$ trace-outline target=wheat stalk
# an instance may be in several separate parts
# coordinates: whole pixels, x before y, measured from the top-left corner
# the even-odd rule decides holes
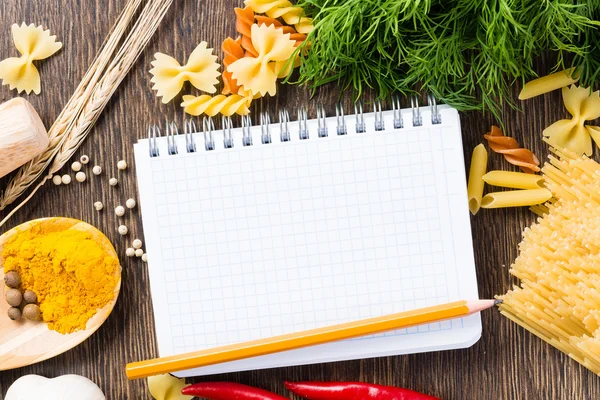
[[[49,138],[49,146],[44,153],[36,157],[21,167],[16,174],[9,182],[0,201],[0,211],[12,203],[40,177],[58,151],[65,138],[68,131],[81,112],[92,93],[93,88],[97,83],[116,49],[142,0],[130,0],[123,10],[102,46],[100,51],[75,91],[48,132]]]
[[[72,114],[60,134],[60,139],[56,144],[51,154],[44,163],[42,168],[40,162],[38,167],[40,171],[30,171],[30,175],[23,175],[19,180],[19,173],[14,179],[19,185],[9,185],[0,204],[0,211],[17,198],[42,175],[48,165],[52,162],[46,174],[27,197],[17,206],[0,222],[0,227],[19,209],[28,202],[41,186],[70,159],[89,133],[106,105],[141,53],[156,30],[170,6],[173,0],[150,0],[143,9],[134,26],[110,64],[104,72],[100,80],[86,88],[86,94],[89,90],[88,98],[79,104],[81,110],[76,114]],[[131,0],[130,4],[134,2],[139,2],[139,0]]]

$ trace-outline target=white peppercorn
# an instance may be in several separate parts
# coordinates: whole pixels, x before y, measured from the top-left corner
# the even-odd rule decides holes
[[[142,258],[143,263],[144,262],[147,262],[148,260],[148,258],[147,253],[144,253],[141,258]]]
[[[100,175],[102,172],[102,168],[100,166],[96,165],[92,168],[92,170],[93,174],[96,175]]]
[[[56,185],[60,185],[62,182],[61,176],[59,175],[54,175],[52,179],[52,182]]]
[[[99,201],[98,201],[94,203],[94,208],[98,211],[102,210],[103,208],[103,203]]]
[[[76,172],[80,171],[82,167],[82,164],[80,162],[76,161],[71,164],[71,169]]]
[[[112,186],[116,186],[118,184],[118,180],[115,178],[110,178],[109,181],[109,185]]]
[[[117,164],[117,168],[120,170],[125,170],[127,168],[127,164],[125,160],[119,160]]]
[[[85,164],[84,165],[88,164],[90,160],[89,156],[85,155],[82,155],[80,158],[80,160],[81,164]]]
[[[62,184],[70,184],[71,182],[71,176],[67,174],[66,174],[61,177]]]
[[[124,207],[120,205],[115,208],[115,214],[120,217],[124,215],[125,211]]]
[[[126,251],[126,256],[131,257],[133,257],[135,254],[135,249],[131,248],[127,248]]]
[[[118,233],[121,235],[126,235],[128,233],[128,229],[127,226],[123,225],[120,225],[118,228]]]
[[[136,249],[140,249],[142,246],[142,241],[139,239],[135,239],[132,243],[133,248]]]
[[[142,249],[136,249],[135,252],[135,256],[138,257],[142,257],[144,253]]]
[[[130,209],[133,209],[136,205],[136,201],[133,199],[131,198],[126,201],[126,207]]]
[[[83,172],[77,172],[76,176],[75,177],[77,181],[81,183],[85,181],[87,177],[85,173]]]

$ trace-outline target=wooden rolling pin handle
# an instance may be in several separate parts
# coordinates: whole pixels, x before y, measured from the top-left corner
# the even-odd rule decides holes
[[[48,148],[49,142],[48,134],[38,114],[31,104],[25,99],[19,97],[8,101],[0,105],[0,178],[42,153]]]

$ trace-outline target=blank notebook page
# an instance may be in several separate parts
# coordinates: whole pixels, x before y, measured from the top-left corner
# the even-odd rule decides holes
[[[384,113],[386,130],[355,134],[353,117],[347,117],[349,135],[336,135],[335,118],[327,120],[329,137],[317,137],[316,121],[308,121],[309,139],[299,140],[297,123],[290,123],[291,141],[280,142],[279,123],[271,126],[272,143],[262,144],[260,127],[252,128],[253,146],[242,146],[242,131],[233,129],[234,148],[224,148],[222,132],[215,132],[216,150],[205,151],[203,135],[194,136],[199,151],[187,154],[184,137],[175,137],[179,154],[169,155],[165,138],[158,139],[159,157],[150,157],[146,138],[135,145],[135,152],[159,352],[164,356],[267,337],[463,299],[478,299],[470,229],[459,119],[456,110],[441,106],[442,124],[431,125],[429,112],[423,112],[424,126],[392,129],[391,113]],[[186,376],[465,347],[475,343],[482,329],[478,314],[465,318],[212,366],[177,374]],[[373,114],[365,114],[367,127],[373,126]],[[408,110],[401,111],[406,125],[411,121]]]

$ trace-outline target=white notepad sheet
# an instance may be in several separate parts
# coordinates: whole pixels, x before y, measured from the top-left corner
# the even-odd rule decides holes
[[[457,110],[441,105],[442,124],[432,126],[430,110],[423,110],[423,127],[412,127],[410,110],[402,110],[405,128],[393,129],[392,112],[383,112],[386,130],[374,132],[374,114],[364,114],[368,132],[355,134],[353,116],[347,116],[348,135],[336,136],[336,118],[327,119],[329,137],[317,137],[316,121],[308,121],[310,139],[298,140],[298,123],[290,123],[291,141],[280,142],[278,123],[271,126],[272,144],[261,144],[261,127],[252,128],[253,146],[243,146],[241,129],[233,129],[234,148],[224,149],[222,132],[215,132],[216,150],[205,151],[203,135],[196,134],[197,153],[187,153],[183,134],[176,138],[179,154],[169,155],[165,137],[158,140],[160,156],[150,158],[147,138],[134,145],[159,353],[164,356],[267,337],[458,300],[478,298],[468,209],[460,125]],[[189,376],[468,347],[477,341],[481,333],[480,316],[470,317],[180,372],[176,375]]]

